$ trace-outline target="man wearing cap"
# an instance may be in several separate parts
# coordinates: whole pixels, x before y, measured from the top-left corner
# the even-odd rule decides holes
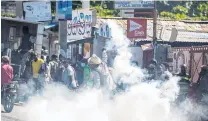
[[[6,85],[10,83],[11,83],[14,75],[13,74],[13,67],[9,64],[10,60],[8,56],[3,56],[2,59],[1,74],[1,87],[2,85]]]
[[[106,63],[105,62],[103,63],[99,57],[94,54],[93,53],[92,58],[91,56],[88,60],[89,67],[91,68],[93,76],[94,87],[99,88],[99,87],[104,88],[110,90],[116,89],[115,88],[116,86],[111,76],[108,68]]]

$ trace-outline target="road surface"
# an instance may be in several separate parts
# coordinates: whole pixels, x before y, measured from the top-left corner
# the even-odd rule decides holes
[[[3,106],[1,106],[1,121],[25,121],[23,116],[20,115],[20,112],[25,110],[24,105],[20,104],[15,104],[13,111],[10,113],[6,113],[3,108]]]

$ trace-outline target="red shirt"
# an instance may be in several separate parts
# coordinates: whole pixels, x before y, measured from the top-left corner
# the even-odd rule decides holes
[[[12,66],[11,66],[8,64],[2,64],[1,71],[1,85],[7,84],[12,82],[13,76],[13,70]]]

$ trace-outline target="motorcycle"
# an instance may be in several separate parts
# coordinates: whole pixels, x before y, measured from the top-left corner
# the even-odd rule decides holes
[[[10,113],[13,109],[15,101],[16,95],[16,91],[15,84],[12,83],[7,85],[2,86],[1,94],[2,92],[1,104],[3,105],[4,109],[7,113]]]

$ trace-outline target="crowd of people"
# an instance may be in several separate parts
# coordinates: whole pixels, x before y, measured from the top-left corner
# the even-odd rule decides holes
[[[89,88],[105,88],[111,90],[116,87],[115,86],[109,70],[107,64],[101,60],[98,56],[94,55],[93,55],[88,59],[82,58],[82,56],[81,55],[76,63],[72,63],[69,59],[65,58],[61,55],[57,56],[58,55],[52,55],[50,59],[45,56],[44,54],[40,57],[35,53],[31,51],[30,54],[30,58],[27,59],[25,66],[24,72],[22,76],[26,81],[27,82],[32,80],[34,89],[34,91],[42,91],[44,87],[44,85],[52,83],[55,83],[62,84],[71,89],[75,89],[80,87]],[[10,60],[8,56],[3,56],[2,60],[8,60],[6,61],[7,62],[3,61],[2,68],[2,75],[5,75],[6,77],[2,76],[2,85],[4,84],[8,84],[12,82],[14,75],[12,66],[9,65]],[[10,72],[9,70],[8,68],[10,68]],[[5,68],[3,67],[6,66]]]
[[[44,89],[44,85],[52,83],[57,83],[62,84],[71,89],[84,88],[101,88],[109,90],[113,90],[118,86],[113,79],[111,69],[108,67],[106,50],[104,48],[101,60],[97,55],[93,54],[89,59],[85,59],[80,54],[76,63],[72,63],[69,59],[65,58],[61,55],[57,56],[58,55],[52,55],[50,59],[43,54],[40,58],[36,53],[32,52],[30,53],[30,57],[26,63],[25,73],[23,74],[26,81],[31,80],[34,84],[34,91],[40,91]],[[180,70],[182,71],[176,75],[181,77],[181,82],[180,80],[179,85],[186,85],[186,91],[187,89],[194,86],[195,92],[202,94],[208,94],[208,84],[207,80],[208,72],[208,66],[203,66],[198,80],[198,83],[193,85],[190,81],[190,77],[187,73],[187,69],[185,65],[182,65]],[[153,59],[150,63],[147,69],[150,77],[146,80],[167,80],[169,76],[164,72],[168,72],[168,64],[164,63],[157,63],[157,61]],[[2,67],[1,72],[2,75],[1,80],[1,85],[8,84],[12,82],[14,76],[13,73],[13,68],[9,65],[10,60],[8,56],[3,56],[2,61]],[[138,66],[138,63],[134,63],[133,66]]]

